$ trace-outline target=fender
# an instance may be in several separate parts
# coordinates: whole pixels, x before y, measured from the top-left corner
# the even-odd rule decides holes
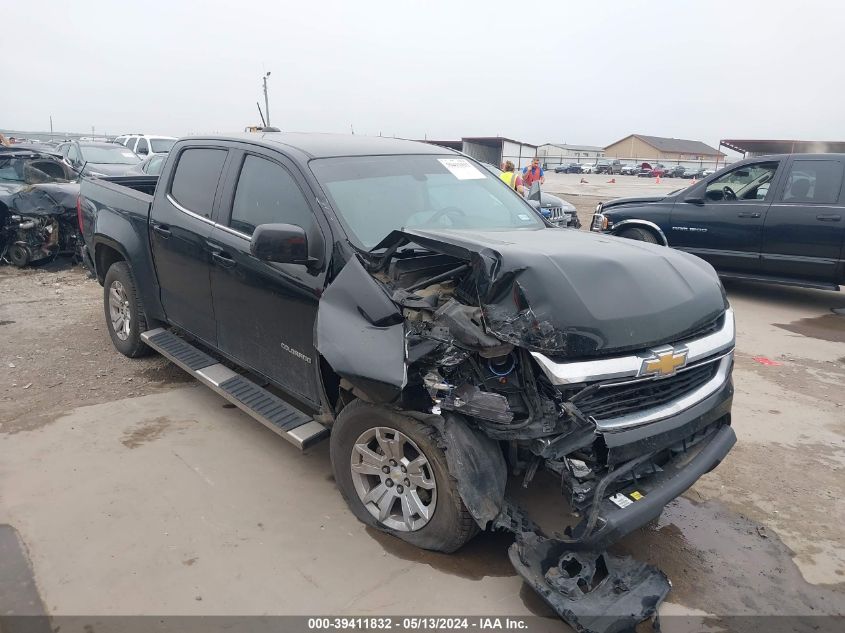
[[[508,468],[501,449],[498,443],[478,429],[471,426],[465,418],[458,414],[448,414],[444,417],[438,414],[427,414],[415,411],[403,411],[403,413],[435,428],[439,435],[438,443],[445,453],[449,472],[457,482],[458,492],[467,509],[482,530],[498,517],[504,506]]]
[[[91,240],[93,248],[92,256],[96,264],[96,254],[99,246],[106,246],[117,251],[130,266],[136,279],[138,289],[148,317],[165,321],[166,316],[160,302],[159,287],[149,247],[146,217],[141,221],[134,222],[129,218],[116,214],[105,206],[98,210]],[[97,276],[101,283],[106,271],[96,270]]]
[[[625,226],[629,226],[633,227],[638,226],[649,229],[656,233],[660,242],[664,246],[669,246],[667,238],[661,228],[656,224],[647,220],[633,219],[627,219],[614,224],[610,232],[611,235],[616,235],[619,228]]]

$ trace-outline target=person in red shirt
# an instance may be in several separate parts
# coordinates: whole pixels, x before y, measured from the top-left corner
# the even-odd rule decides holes
[[[526,187],[530,187],[534,182],[538,181],[542,184],[545,184],[544,170],[540,167],[538,158],[533,159],[530,169],[527,166],[523,171],[523,182]]]

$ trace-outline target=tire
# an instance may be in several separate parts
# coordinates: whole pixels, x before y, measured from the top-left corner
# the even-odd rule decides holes
[[[13,244],[9,250],[8,255],[10,263],[16,267],[21,268],[25,267],[30,261],[32,256],[29,247],[24,244]]]
[[[134,278],[127,263],[122,260],[113,264],[106,273],[104,281],[104,310],[108,331],[115,348],[127,357],[134,358],[149,354],[152,350],[142,342],[140,336],[147,328],[147,321],[142,302],[138,294]],[[115,323],[115,309],[123,316],[123,320]],[[123,325],[127,316],[129,320],[128,326]]]
[[[365,524],[390,534],[420,548],[447,553],[455,552],[477,534],[479,528],[464,504],[457,490],[457,482],[448,470],[444,450],[437,445],[437,433],[435,429],[407,416],[356,399],[343,409],[332,428],[330,443],[331,462],[337,486],[354,515]],[[403,506],[399,488],[407,495],[416,494],[417,498],[435,507],[429,518],[417,513],[417,519],[404,517],[411,525],[397,526]],[[414,444],[404,443],[403,457],[394,468],[390,464],[390,449],[381,449],[382,445],[398,438],[396,431]],[[428,490],[412,481],[396,469],[408,466],[408,476],[415,470],[412,464],[417,461],[417,451],[426,459],[426,465],[412,477],[427,485],[434,481],[434,490]],[[382,461],[364,460],[355,445],[362,447],[371,433],[379,433],[365,445]],[[383,474],[377,467],[366,473],[353,471],[353,460],[359,461],[358,468],[368,469],[377,464],[391,469],[390,474]],[[383,520],[373,514],[386,507],[394,511]],[[376,501],[363,502],[367,488],[375,496],[383,495]],[[388,488],[386,484],[393,476],[398,478]],[[401,486],[402,481],[411,482],[412,486]]]
[[[646,229],[632,227],[624,230],[617,234],[618,237],[655,244],[659,244],[660,243],[656,236],[650,231]]]

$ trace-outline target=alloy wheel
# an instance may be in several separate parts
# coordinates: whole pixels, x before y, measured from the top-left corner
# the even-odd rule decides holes
[[[437,500],[435,479],[432,466],[424,454],[413,440],[399,431],[386,427],[373,427],[362,433],[354,443],[350,463],[353,483],[360,500],[368,511],[385,526],[398,531],[416,531],[425,526],[433,516]]]

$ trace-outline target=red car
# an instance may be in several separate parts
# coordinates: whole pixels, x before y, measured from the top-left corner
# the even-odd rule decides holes
[[[662,177],[666,172],[666,167],[656,162],[654,166],[644,161],[640,166],[640,170],[637,174],[638,177]]]

